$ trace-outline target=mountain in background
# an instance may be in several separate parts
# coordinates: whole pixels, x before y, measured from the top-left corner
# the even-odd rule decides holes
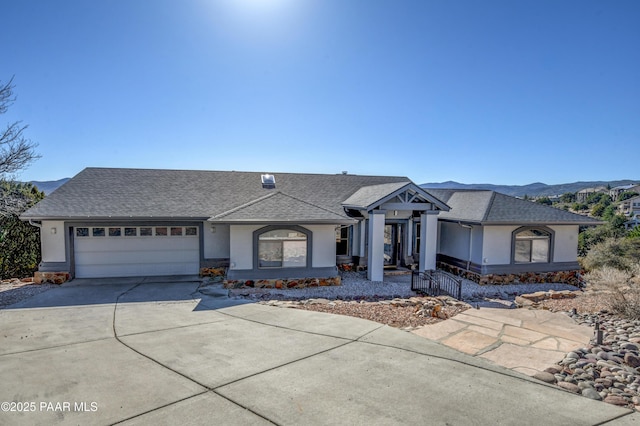
[[[504,185],[482,184],[464,184],[452,181],[437,183],[427,183],[420,185],[423,189],[468,189],[491,190],[504,194],[517,197],[523,197],[526,195],[530,197],[557,196],[567,193],[574,193],[586,188],[605,186],[615,187],[635,183],[640,183],[640,180],[619,180],[615,181],[598,181],[578,182],[563,184],[549,185],[539,182],[526,185]]]
[[[59,180],[53,181],[33,181],[29,182],[34,185],[41,191],[48,195],[56,189],[71,179],[69,178],[64,178]]]

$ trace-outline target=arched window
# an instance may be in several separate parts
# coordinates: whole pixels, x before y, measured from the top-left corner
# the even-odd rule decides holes
[[[549,230],[544,228],[521,228],[513,232],[513,263],[546,263],[550,262],[553,233]]]
[[[257,258],[258,268],[303,268],[307,267],[308,257],[308,236],[306,231],[299,227],[294,227],[297,229],[281,228],[273,229],[272,227],[268,227],[257,234]]]

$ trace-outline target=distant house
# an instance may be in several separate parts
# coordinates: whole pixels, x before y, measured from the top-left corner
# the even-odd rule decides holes
[[[512,197],[492,191],[430,190],[431,193],[449,205],[451,210],[442,212],[438,215],[439,229],[438,266],[445,268],[483,283],[498,282],[556,281],[561,282],[571,281],[580,267],[577,261],[578,232],[580,226],[593,226],[603,223],[594,219],[536,203]]]
[[[640,226],[640,215],[635,215],[629,220],[624,223],[626,231],[627,230],[629,230],[634,229],[639,226]]]
[[[620,213],[628,217],[634,217],[640,215],[640,195],[628,199],[621,202],[619,209]]]
[[[283,173],[87,168],[23,214],[21,218],[40,228],[42,255],[39,274],[62,273],[81,278],[199,274],[214,268],[225,268],[227,287],[254,286],[283,288],[339,284],[338,267],[366,267],[369,280],[382,281],[384,268],[434,269],[439,265],[481,282],[498,281],[523,281],[522,273],[539,280],[571,276],[577,269],[578,226],[599,224],[593,219],[489,191],[424,190],[405,177]]]
[[[585,203],[590,195],[598,193],[608,193],[608,189],[606,187],[602,186],[600,187],[590,188],[586,188],[577,192],[576,195],[576,201],[580,203]]]
[[[635,192],[640,194],[640,185],[636,184],[627,184],[629,185],[625,185],[614,187],[609,190],[609,194],[612,200],[617,200],[620,195],[621,194],[625,192]]]

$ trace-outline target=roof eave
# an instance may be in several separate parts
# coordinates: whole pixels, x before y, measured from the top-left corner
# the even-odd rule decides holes
[[[569,222],[553,221],[503,221],[484,221],[480,224],[485,225],[522,225],[526,226],[537,225],[541,226],[546,225],[554,226],[565,225],[590,226],[598,226],[606,223],[607,222],[596,221],[598,222],[584,221]]]
[[[20,216],[19,219],[24,221],[35,220],[42,221],[42,220],[75,222],[80,221],[111,221],[115,222],[138,221],[205,221],[210,217],[206,216],[202,217],[202,216],[195,217],[189,216]]]
[[[218,219],[211,218],[211,219],[206,220],[211,223],[228,224],[240,225],[245,224],[267,224],[271,225],[290,224],[326,224],[335,225],[333,224],[346,225],[355,224],[359,220],[346,218],[342,219],[323,219],[319,220],[299,219],[276,220],[264,219],[253,219],[231,220],[222,218]]]

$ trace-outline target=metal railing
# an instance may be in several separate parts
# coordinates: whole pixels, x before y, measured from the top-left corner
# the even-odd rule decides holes
[[[431,296],[448,295],[461,301],[462,295],[462,279],[456,277],[450,274],[440,270],[429,270],[422,272],[412,271],[411,290]]]

